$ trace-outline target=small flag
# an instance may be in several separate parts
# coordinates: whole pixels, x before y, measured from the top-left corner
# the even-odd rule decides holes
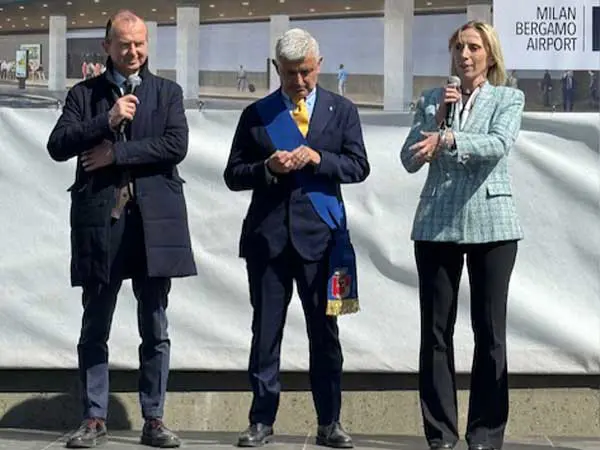
[[[355,252],[347,229],[335,229],[332,234],[332,245],[330,250],[329,261],[328,288],[328,299],[326,311],[326,315],[335,316],[359,312],[358,288],[356,259]]]

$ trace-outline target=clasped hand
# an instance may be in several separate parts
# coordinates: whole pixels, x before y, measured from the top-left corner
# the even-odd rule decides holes
[[[105,139],[102,143],[82,153],[81,160],[84,171],[89,172],[108,166],[114,163],[115,159],[114,154],[113,143]]]
[[[303,145],[291,151],[286,151],[278,150],[270,156],[267,162],[268,167],[273,173],[284,174],[294,171],[303,169],[307,165],[318,165],[321,159],[320,154],[314,150],[308,147]]]

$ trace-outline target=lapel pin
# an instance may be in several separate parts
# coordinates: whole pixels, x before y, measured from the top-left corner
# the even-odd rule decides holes
[[[329,106],[329,110],[330,112],[333,111],[334,107],[333,109],[333,106]]]

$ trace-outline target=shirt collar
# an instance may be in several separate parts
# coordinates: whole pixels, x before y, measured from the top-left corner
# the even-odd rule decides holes
[[[312,91],[311,90],[306,98],[306,102],[308,106],[314,104],[316,97],[316,93],[317,89],[315,86]],[[288,105],[293,105],[295,108],[295,105],[291,98],[285,93],[283,89],[280,90],[284,99]]]
[[[124,76],[119,72],[113,68],[112,72],[113,78],[115,82],[119,87],[123,87],[126,82],[127,82],[128,78]]]

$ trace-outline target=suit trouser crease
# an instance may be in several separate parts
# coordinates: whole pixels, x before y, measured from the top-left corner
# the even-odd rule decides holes
[[[508,393],[506,349],[506,324],[508,287],[517,252],[517,241],[507,241],[482,244],[461,244],[418,241],[414,243],[419,280],[421,319],[421,330],[419,387],[425,434],[428,441],[456,442],[458,438],[456,386],[454,362],[453,334],[457,315],[458,292],[465,254],[469,274],[471,321],[475,344],[471,374],[471,380],[466,438],[471,445],[483,444],[501,448],[508,415]]]
[[[288,307],[291,299],[294,279],[303,308],[309,343],[309,373],[313,398],[319,425],[326,425],[339,420],[341,405],[341,376],[343,360],[336,317],[326,316],[327,257],[315,262],[304,261],[290,245],[281,255],[271,260],[247,259],[247,266],[250,289],[250,298],[253,309],[252,330],[253,335],[249,365],[249,376],[254,395],[249,416],[250,423],[262,423],[270,426],[274,423],[279,403],[281,385],[279,376],[281,344]]]
[[[111,268],[110,279],[108,283],[93,281],[84,284],[82,298],[83,308],[82,327],[78,347],[79,367],[84,417],[107,418],[109,390],[108,341],[118,294],[124,279],[131,278],[133,291],[137,302],[138,331],[142,341],[138,349],[140,365],[138,387],[143,418],[161,418],[163,414],[169,367],[170,349],[170,342],[167,331],[168,324],[166,313],[171,282],[169,278],[156,278],[147,276],[142,222],[139,209],[132,203],[127,205],[121,217],[112,223],[110,231],[110,250]]]

